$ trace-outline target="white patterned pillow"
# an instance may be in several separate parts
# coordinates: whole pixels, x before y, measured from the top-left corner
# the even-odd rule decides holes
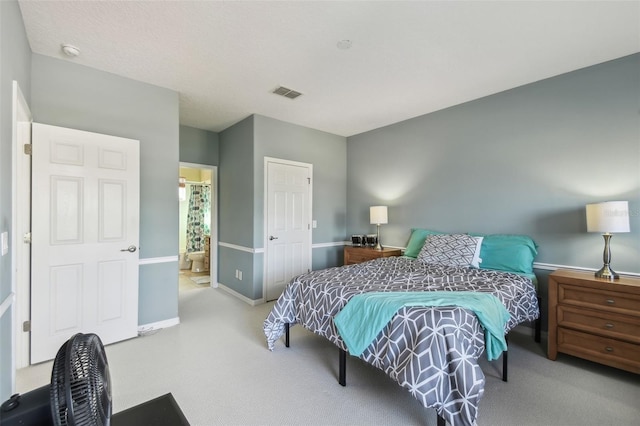
[[[476,241],[476,247],[475,252],[473,258],[471,262],[471,266],[476,268],[480,268],[480,263],[482,263],[482,259],[480,258],[481,248],[482,242],[484,237],[479,237],[475,236],[473,237]]]
[[[473,237],[465,234],[443,234],[439,235],[429,235],[417,258],[420,262],[452,266],[470,266],[479,245],[477,240]]]

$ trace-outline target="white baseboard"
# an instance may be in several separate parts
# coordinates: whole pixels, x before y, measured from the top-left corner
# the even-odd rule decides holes
[[[147,258],[139,259],[139,265],[157,264],[160,263],[176,262],[180,259],[179,258],[176,254],[175,256],[170,256],[151,258]]]
[[[533,269],[554,271],[558,269],[565,269],[576,270],[581,271],[594,272],[598,270],[598,268],[590,268],[568,265],[554,264],[534,262]],[[618,274],[636,277],[640,277],[640,273],[636,272],[616,271]]]
[[[218,283],[218,288],[230,294],[248,304],[252,306],[256,306],[265,303],[265,302],[264,298],[259,299],[255,300],[251,299],[220,283]]]
[[[179,316],[171,319],[140,325],[138,327],[138,335],[144,335],[149,333],[155,331],[165,328],[168,328],[180,324]]]

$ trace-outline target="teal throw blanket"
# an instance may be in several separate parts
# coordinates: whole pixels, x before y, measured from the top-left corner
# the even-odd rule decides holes
[[[488,293],[448,291],[434,291],[432,292],[375,292],[358,294],[351,298],[346,305],[334,318],[334,322],[351,355],[358,356],[369,346],[400,308],[407,306],[456,306],[474,311],[485,331],[485,347],[488,360],[496,360],[507,347],[503,329],[511,316],[497,297]]]

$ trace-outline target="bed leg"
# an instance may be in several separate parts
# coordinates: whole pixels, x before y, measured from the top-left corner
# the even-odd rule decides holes
[[[504,351],[502,355],[503,363],[502,380],[505,382],[509,381],[508,380],[508,341],[507,336],[505,336],[505,340],[507,343],[507,350]]]
[[[288,348],[290,345],[290,325],[289,323],[285,323],[285,346]]]
[[[437,426],[446,426],[446,420],[442,417],[439,415],[437,415]]]
[[[339,384],[342,386],[346,386],[346,351],[340,348],[339,349]]]
[[[534,341],[539,343],[541,340],[541,320],[542,314],[540,308],[540,313],[539,317],[535,320],[535,325],[534,323],[535,330]],[[539,308],[541,307],[541,297],[537,295],[537,299]]]

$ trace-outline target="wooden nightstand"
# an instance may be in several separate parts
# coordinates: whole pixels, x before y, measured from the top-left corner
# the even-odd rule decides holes
[[[393,248],[384,248],[381,250],[376,250],[372,248],[361,247],[345,246],[344,251],[344,265],[355,264],[382,257],[401,256],[401,250]]]
[[[555,361],[558,351],[635,373],[640,373],[640,278],[623,277],[614,281],[605,280],[594,277],[593,273],[561,270],[550,273],[548,287],[549,303],[548,358]]]

